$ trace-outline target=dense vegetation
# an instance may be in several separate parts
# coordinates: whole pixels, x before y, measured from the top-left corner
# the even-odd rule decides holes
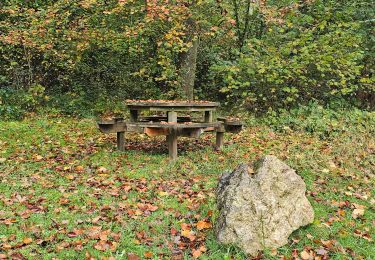
[[[5,0],[0,2],[0,116],[4,118],[22,117],[25,111],[34,111],[44,107],[52,108],[60,112],[74,114],[116,111],[117,102],[129,98],[187,98],[185,87],[194,86],[194,98],[220,100],[224,103],[238,105],[246,110],[260,112],[288,108],[314,100],[323,104],[338,99],[368,108],[374,105],[374,15],[373,0],[325,0],[282,1],[208,0],[175,1],[93,0],[72,1],[68,0],[39,0],[35,1]]]

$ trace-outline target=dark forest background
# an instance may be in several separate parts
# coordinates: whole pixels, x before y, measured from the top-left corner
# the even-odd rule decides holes
[[[372,0],[349,1],[345,0],[264,1],[226,0],[187,1],[145,0],[83,0],[79,1],[63,0],[37,0],[33,1],[3,0],[0,5],[0,117],[4,119],[21,119],[26,113],[49,110],[64,114],[85,115],[121,111],[124,99],[200,99],[220,101],[224,107],[233,107],[253,113],[286,110],[313,102],[323,105],[334,104],[356,106],[366,109],[373,109],[375,104],[374,63],[375,51],[375,8]]]

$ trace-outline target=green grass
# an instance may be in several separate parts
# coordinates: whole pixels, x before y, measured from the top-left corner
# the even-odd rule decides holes
[[[320,132],[311,131],[312,127],[297,128],[298,120],[277,120],[277,126],[265,123],[249,125],[242,133],[225,135],[226,145],[222,151],[213,151],[213,135],[206,135],[194,144],[184,139],[179,142],[180,156],[176,162],[169,162],[166,153],[166,148],[161,138],[147,138],[141,135],[127,135],[127,152],[115,151],[115,136],[103,135],[96,129],[94,120],[83,119],[37,117],[18,122],[0,122],[0,195],[0,256],[9,257],[21,254],[30,260],[37,257],[71,259],[90,257],[96,258],[105,257],[126,258],[130,252],[144,258],[152,253],[152,258],[191,258],[192,250],[204,246],[207,250],[201,254],[200,259],[246,259],[242,251],[234,246],[219,245],[215,240],[212,228],[197,231],[196,223],[201,220],[214,223],[216,218],[214,191],[221,172],[234,168],[238,163],[251,161],[265,154],[273,154],[284,160],[302,176],[307,185],[307,195],[315,210],[315,222],[293,233],[288,244],[277,251],[265,251],[262,257],[266,259],[279,259],[283,255],[289,258],[300,253],[304,250],[317,256],[316,249],[333,259],[375,259],[374,233],[374,178],[375,166],[374,113],[366,113],[365,120],[346,120],[345,114],[335,118],[334,129],[326,129],[323,121],[318,123]],[[194,242],[180,235],[182,223],[190,224],[195,237]],[[364,215],[354,219],[351,212],[359,205],[365,206]],[[158,206],[151,211],[143,207]],[[100,241],[109,248],[100,248]],[[317,117],[310,124],[316,124]]]

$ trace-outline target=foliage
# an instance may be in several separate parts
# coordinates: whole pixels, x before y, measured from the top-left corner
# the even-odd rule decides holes
[[[41,85],[53,102],[41,103],[56,106],[64,113],[75,114],[99,113],[108,110],[112,104],[127,98],[137,99],[183,98],[180,73],[181,58],[195,40],[199,41],[195,92],[196,98],[221,100],[229,104],[242,105],[250,111],[266,111],[277,108],[288,108],[316,99],[323,103],[343,96],[349,102],[358,97],[369,109],[374,103],[374,27],[372,1],[367,0],[353,1],[322,0],[290,1],[246,1],[242,0],[220,1],[171,1],[79,0],[35,1],[7,0],[0,3],[0,85],[3,95],[11,95],[16,92],[26,96],[32,86]],[[1,108],[3,114],[18,107],[24,109],[16,104],[9,104],[14,108]]]
[[[23,117],[25,111],[33,112],[35,111],[46,102],[49,98],[45,93],[45,88],[40,85],[32,85],[27,91],[21,90],[17,90],[10,88],[0,89],[0,117],[4,119],[19,119]]]
[[[253,110],[266,110],[274,108],[286,108],[294,106],[298,103],[314,99],[326,102],[334,98],[349,97],[355,96],[359,89],[367,89],[372,81],[364,71],[365,48],[362,47],[365,36],[355,32],[360,30],[361,24],[357,21],[348,21],[346,17],[340,17],[350,11],[337,11],[331,15],[327,15],[328,11],[333,9],[332,2],[328,4],[317,1],[309,5],[294,7],[287,11],[284,20],[274,23],[269,23],[262,39],[250,39],[238,59],[215,66],[216,73],[222,75],[222,92],[235,101],[242,100],[245,106]]]

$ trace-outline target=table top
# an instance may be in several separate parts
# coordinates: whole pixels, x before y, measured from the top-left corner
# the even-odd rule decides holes
[[[211,110],[215,109],[221,104],[217,102],[203,101],[194,101],[172,100],[127,100],[125,104],[126,104],[129,109],[142,110],[180,110],[184,111],[185,110],[204,110],[206,109]]]

